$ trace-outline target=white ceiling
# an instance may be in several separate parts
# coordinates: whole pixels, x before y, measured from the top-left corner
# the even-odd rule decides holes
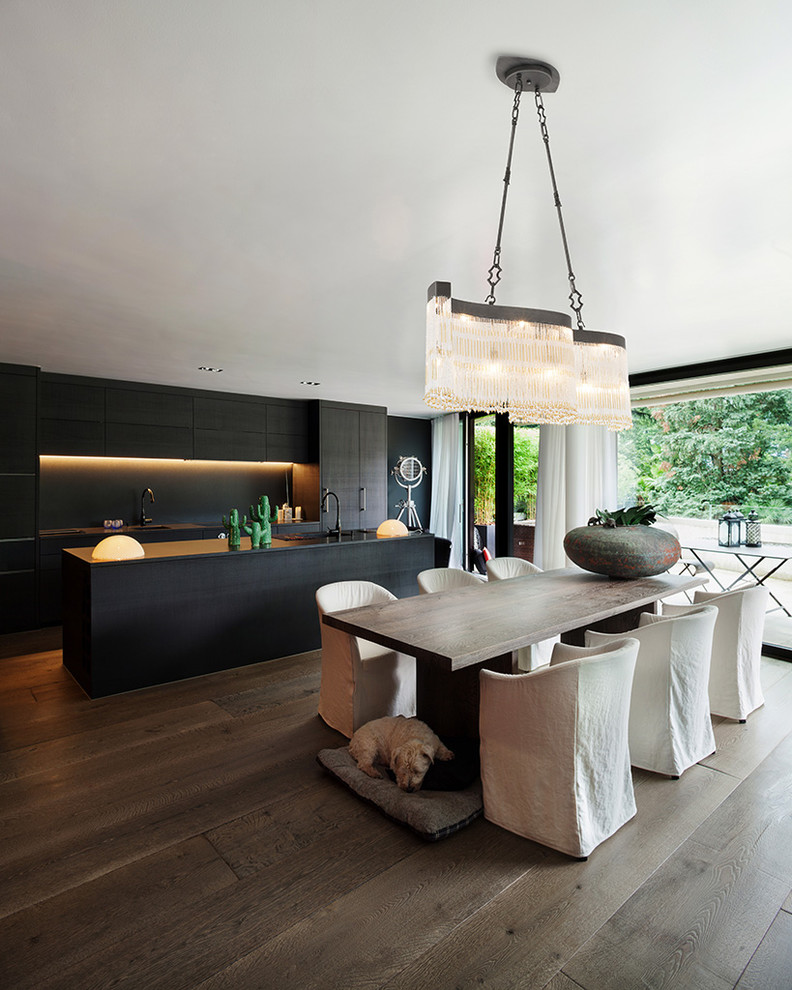
[[[387,405],[394,415],[431,415],[422,402],[426,288],[435,280],[451,281],[455,297],[483,301],[495,237],[512,99],[493,71],[497,54],[525,54],[551,61],[562,74],[559,91],[545,97],[553,154],[586,325],[626,336],[632,372],[791,346],[792,296],[792,4],[785,0],[552,0],[134,0],[3,0],[0,4],[0,361],[39,365],[43,370],[275,396],[325,398]],[[532,99],[523,101],[503,244],[500,303],[559,310],[568,308],[566,271]],[[198,371],[199,364],[224,368],[218,376]]]

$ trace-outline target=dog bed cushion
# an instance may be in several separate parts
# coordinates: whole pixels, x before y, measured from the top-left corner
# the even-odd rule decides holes
[[[419,790],[410,794],[400,790],[394,782],[387,778],[373,779],[358,768],[347,747],[336,749],[322,749],[317,756],[318,762],[357,795],[373,804],[389,817],[408,826],[429,841],[439,840],[466,826],[482,814],[483,806],[480,779],[460,790]]]

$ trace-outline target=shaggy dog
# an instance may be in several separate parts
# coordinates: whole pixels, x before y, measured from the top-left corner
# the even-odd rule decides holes
[[[348,749],[360,769],[373,778],[379,778],[385,775],[373,765],[378,763],[388,766],[395,774],[398,787],[407,792],[414,792],[420,788],[427,771],[435,759],[446,761],[454,759],[454,755],[443,743],[427,724],[414,717],[410,718],[401,715],[393,717],[383,717],[369,722],[359,728],[353,735]]]

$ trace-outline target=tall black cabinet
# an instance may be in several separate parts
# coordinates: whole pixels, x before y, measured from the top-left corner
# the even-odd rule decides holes
[[[376,528],[387,516],[387,416],[385,407],[347,405],[323,401],[319,405],[321,488],[335,493],[339,499],[341,525],[344,530]],[[335,518],[335,501],[330,497],[328,513],[323,518],[323,527],[333,526]]]
[[[0,630],[11,631],[33,628],[36,624],[36,568],[38,458],[37,453],[36,418],[38,369],[23,366],[0,364]]]

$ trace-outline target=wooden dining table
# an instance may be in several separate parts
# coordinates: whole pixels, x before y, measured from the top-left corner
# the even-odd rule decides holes
[[[662,575],[632,580],[620,580],[568,568],[397,600],[323,615],[324,624],[417,658],[417,715],[442,736],[478,737],[479,673],[482,668],[510,673],[514,670],[514,652],[525,646],[560,635],[564,642],[583,646],[585,629],[620,632],[637,627],[641,611],[656,612],[659,600],[703,585],[707,579],[696,575]]]

